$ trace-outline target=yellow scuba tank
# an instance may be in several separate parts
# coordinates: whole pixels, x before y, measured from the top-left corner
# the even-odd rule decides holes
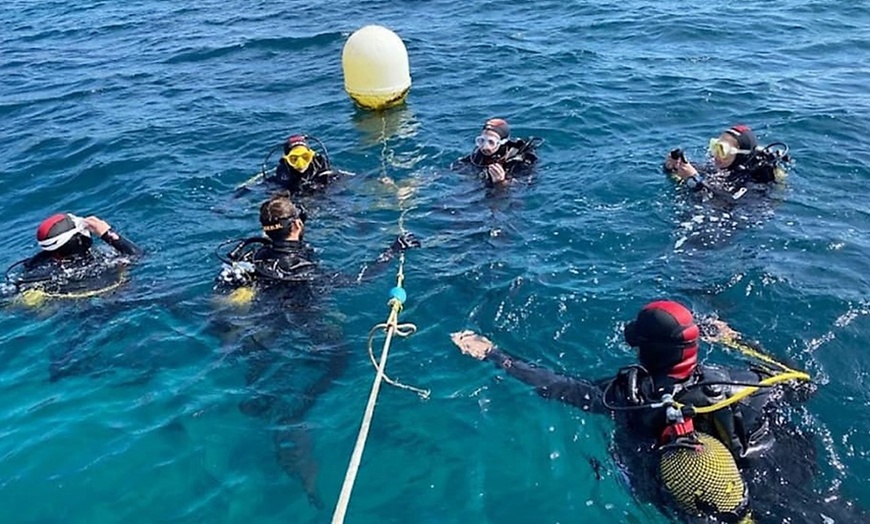
[[[694,445],[685,444],[671,445],[663,447],[659,463],[659,473],[664,491],[669,495],[680,509],[690,514],[699,516],[724,513],[739,514],[746,506],[748,498],[748,491],[733,457],[729,450],[716,438],[705,433],[695,432],[696,441]]]

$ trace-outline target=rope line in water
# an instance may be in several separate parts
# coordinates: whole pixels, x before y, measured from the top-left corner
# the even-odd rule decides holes
[[[404,257],[400,257],[400,265],[397,277],[397,286],[391,290],[391,298],[388,303],[392,307],[387,321],[374,327],[369,338],[369,344],[370,348],[375,333],[383,327],[386,331],[386,335],[380,359],[376,366],[377,372],[370,394],[356,442],[332,520],[332,524],[339,524],[343,523],[365,446],[381,384],[386,379],[385,368],[393,336],[408,336],[416,331],[416,327],[412,324],[398,324],[398,316],[406,296],[405,292],[401,285],[404,278],[403,271]]]
[[[368,339],[368,352],[377,372],[371,390],[355,445],[332,519],[332,524],[343,524],[368,436],[381,383],[385,382],[400,388],[413,391],[425,398],[429,395],[428,391],[396,382],[386,375],[385,369],[392,340],[394,336],[406,337],[416,332],[416,325],[409,323],[399,324],[397,320],[407,296],[403,287],[405,256],[404,252],[400,252],[396,281],[396,286],[391,289],[389,302],[390,313],[386,322],[378,324],[371,329]],[[381,138],[382,142],[381,158],[382,180],[386,178],[386,157],[387,153],[386,134],[386,118],[381,115],[383,125]],[[372,348],[374,338],[380,329],[385,330],[386,336],[379,361],[376,362]],[[401,234],[405,234],[404,220],[407,209],[403,207],[398,220],[398,225]]]

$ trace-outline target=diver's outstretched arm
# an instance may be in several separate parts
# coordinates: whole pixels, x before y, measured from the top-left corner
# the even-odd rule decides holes
[[[479,360],[487,360],[502,368],[510,375],[534,387],[542,397],[556,399],[584,410],[604,413],[605,409],[602,402],[602,386],[585,380],[561,375],[548,369],[539,367],[513,356],[498,348],[487,338],[469,331],[464,331],[451,334],[451,338],[461,352]]]
[[[384,273],[390,263],[395,257],[398,254],[413,248],[419,248],[421,244],[414,234],[409,232],[406,232],[399,235],[393,242],[390,247],[378,256],[375,260],[363,265],[359,273],[352,278],[342,273],[333,274],[330,280],[333,285],[338,286],[348,286],[365,282],[370,281]]]

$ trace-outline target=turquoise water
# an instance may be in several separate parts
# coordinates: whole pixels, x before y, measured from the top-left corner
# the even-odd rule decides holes
[[[495,2],[333,2],[323,6],[231,1],[142,2],[5,2],[0,9],[4,30],[0,38],[0,161],[4,186],[4,265],[33,252],[35,225],[54,211],[100,214],[149,251],[125,289],[106,298],[0,313],[0,511],[5,522],[325,522],[338,494],[373,375],[365,350],[366,332],[387,317],[386,299],[395,268],[369,284],[327,291],[321,302],[353,351],[347,371],[310,411],[306,420],[324,511],[311,508],[298,479],[285,475],[276,460],[268,421],[240,413],[239,404],[255,395],[244,381],[250,364],[233,354],[243,338],[222,328],[211,300],[217,242],[255,232],[259,194],[233,200],[232,189],[254,173],[270,145],[301,129],[326,141],[336,166],[358,173],[313,204],[307,236],[327,266],[350,273],[385,249],[397,232],[400,212],[425,247],[408,255],[404,319],[418,324],[418,335],[395,343],[388,371],[398,379],[432,389],[429,401],[392,388],[383,389],[347,522],[667,522],[654,507],[635,501],[608,452],[613,423],[549,401],[452,349],[447,333],[466,327],[486,332],[504,347],[548,366],[586,377],[606,376],[633,356],[620,341],[621,326],[647,299],[671,295],[702,313],[716,313],[772,351],[811,371],[821,387],[795,415],[819,441],[820,473],[811,489],[819,499],[832,492],[870,507],[865,484],[870,474],[870,394],[868,171],[870,9],[838,3],[793,0],[777,5],[755,1],[698,8],[691,2],[542,2],[518,7]],[[738,120],[753,125],[763,141],[785,140],[797,158],[786,189],[774,195],[772,205],[747,210],[747,225],[708,246],[679,242],[693,218],[706,214],[680,198],[658,167],[666,151],[680,145],[698,159],[708,138]],[[406,106],[383,117],[355,110],[342,90],[339,53],[349,32],[371,21],[387,25],[403,36],[411,57],[414,86]],[[494,114],[509,118],[517,134],[545,137],[537,181],[494,196],[446,167],[467,150],[482,121]],[[279,322],[270,342],[292,364],[274,375],[275,390],[289,399],[307,373],[297,325]],[[49,383],[49,362],[70,352],[90,364],[85,372]],[[238,315],[230,323],[249,330],[266,329]],[[735,363],[733,356],[710,350],[712,360]],[[602,479],[596,480],[589,458],[602,462]]]

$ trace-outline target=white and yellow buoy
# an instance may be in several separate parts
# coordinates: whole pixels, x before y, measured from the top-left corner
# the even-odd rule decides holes
[[[355,102],[364,108],[378,110],[398,105],[404,102],[411,85],[409,60],[406,48],[401,38],[388,28],[376,25],[368,25],[356,31],[350,36],[345,44],[342,55],[342,62],[346,91]]]

